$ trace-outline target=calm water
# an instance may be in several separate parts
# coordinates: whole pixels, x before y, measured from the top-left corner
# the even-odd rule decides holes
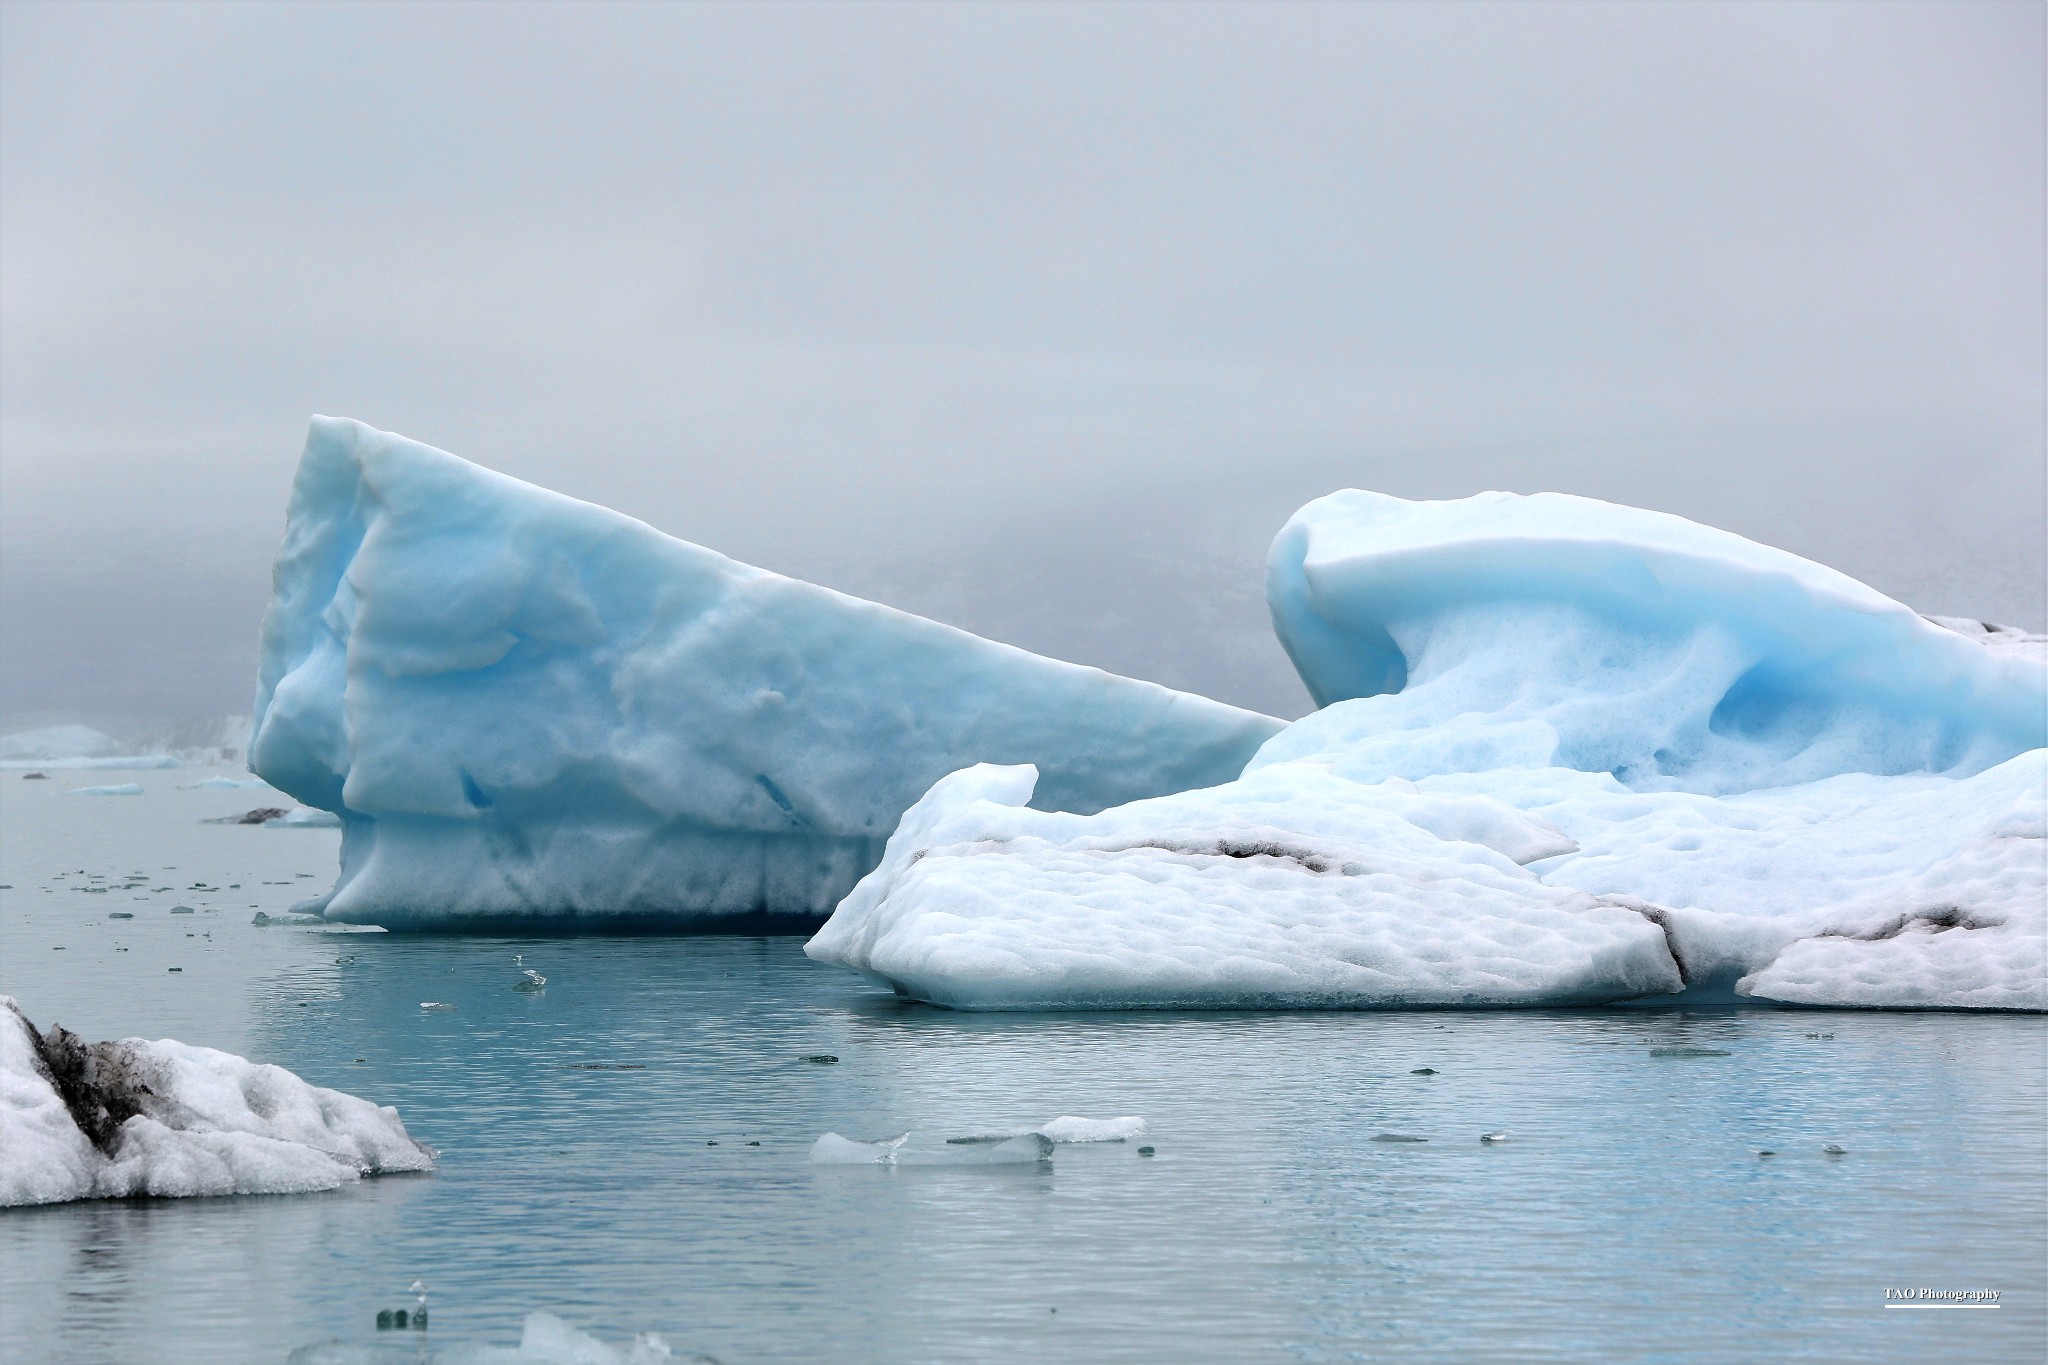
[[[373,1331],[416,1275],[433,1286],[431,1344],[515,1341],[523,1313],[542,1307],[613,1342],[647,1329],[721,1361],[1118,1360],[2040,1360],[2048,1334],[2048,1028],[2040,1018],[1777,1011],[971,1016],[907,1006],[803,958],[794,938],[430,939],[250,926],[254,908],[281,909],[331,869],[333,834],[203,826],[199,818],[266,802],[264,792],[178,792],[189,771],[0,781],[0,983],[39,1023],[221,1046],[400,1108],[412,1132],[443,1150],[441,1171],[312,1196],[84,1204],[0,1213],[0,1358],[23,1361],[282,1360],[297,1345],[338,1338],[415,1358],[421,1341]],[[820,1132],[941,1140],[1062,1115],[1145,1115],[1156,1157],[1123,1145],[1060,1148],[1049,1168],[956,1170],[811,1167],[805,1153]],[[1885,1310],[1887,1286],[2003,1290],[1997,1310]],[[139,798],[74,798],[65,787],[134,779],[149,789]],[[95,894],[62,887],[141,871],[147,887]],[[516,992],[515,952],[550,978],[542,994]],[[1652,1057],[1668,1045],[1725,1049],[1726,1057]]]

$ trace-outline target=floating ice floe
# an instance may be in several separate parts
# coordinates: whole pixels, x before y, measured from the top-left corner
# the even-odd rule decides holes
[[[80,787],[71,789],[68,794],[86,796],[139,796],[144,794],[144,788],[137,784],[117,784]]]
[[[260,778],[237,779],[215,776],[189,784],[181,784],[180,790],[219,790],[264,789],[270,785]]]
[[[948,1138],[947,1143],[959,1145],[998,1143],[1033,1134],[1042,1135],[1057,1145],[1123,1142],[1145,1136],[1150,1129],[1142,1117],[1128,1116],[1105,1119],[1092,1119],[1075,1116],[1063,1116],[1032,1129],[1007,1131]]]
[[[398,927],[505,919],[712,921],[743,915],[822,916],[874,865],[897,818],[941,775],[976,761],[1037,763],[1042,805],[1085,811],[1230,779],[1282,722],[1154,685],[1028,654],[931,621],[737,563],[621,515],[480,468],[441,451],[352,422],[315,418],[299,469],[264,630],[251,768],[277,788],[345,819],[341,876],[319,907],[328,918]]]
[[[1269,740],[1238,780],[1083,815],[1031,810],[1032,769],[983,765],[949,774],[904,815],[878,864],[806,948],[916,999],[965,1008],[1526,1005],[1668,999],[1937,1008],[2048,1009],[2048,656],[2019,631],[1962,632],[1925,619],[1831,569],[1674,517],[1554,494],[1425,504],[1352,491],[1311,503],[1277,538],[1268,573],[1275,626],[1322,709]]]
[[[532,1312],[525,1317],[520,1343],[516,1347],[464,1344],[436,1347],[424,1341],[406,1351],[406,1358],[427,1365],[658,1365],[675,1359],[673,1350],[659,1333],[644,1332],[617,1348],[547,1312]],[[287,1357],[287,1365],[381,1365],[393,1358],[386,1349],[341,1342],[329,1342],[300,1347]]]
[[[330,1189],[376,1173],[431,1170],[434,1154],[407,1134],[394,1109],[307,1083],[281,1068],[178,1042],[134,1039],[89,1044],[59,1027],[39,1035],[10,997],[0,997],[0,1206],[52,1203],[86,1198],[288,1193]]]
[[[835,1133],[824,1134],[813,1143],[809,1158],[815,1165],[879,1165],[933,1167],[973,1167],[1018,1165],[1050,1161],[1055,1145],[1054,1139],[1035,1131],[993,1141],[933,1149],[903,1150],[911,1135],[907,1133],[880,1141],[865,1142],[849,1139]]]
[[[274,829],[328,829],[343,828],[343,822],[339,816],[328,810],[301,807],[289,811],[280,816],[263,820],[264,827]]]

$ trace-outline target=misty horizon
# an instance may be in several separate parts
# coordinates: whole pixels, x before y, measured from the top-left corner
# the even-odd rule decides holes
[[[2037,6],[1157,8],[532,8],[491,18],[457,8],[8,6],[0,28],[0,727],[77,720],[119,733],[249,710],[260,620],[305,420],[315,411],[359,418],[750,562],[1029,648],[1291,718],[1309,702],[1270,629],[1261,581],[1266,543],[1297,506],[1342,486],[1427,498],[1549,488],[1670,511],[1807,555],[1928,613],[2048,625],[2042,389],[2042,15]]]

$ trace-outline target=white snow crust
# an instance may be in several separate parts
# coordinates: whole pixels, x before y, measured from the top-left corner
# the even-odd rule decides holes
[[[66,1103],[32,1026],[11,997],[0,997],[0,1207],[91,1198],[291,1193],[330,1189],[371,1174],[432,1169],[433,1153],[407,1135],[395,1109],[309,1084],[280,1067],[255,1064],[235,1055],[167,1040],[132,1039],[81,1047],[86,1081],[101,1094],[140,1108],[115,1125],[105,1150],[95,1144]]]
[[[411,927],[516,919],[685,921],[755,914],[822,916],[873,866],[899,816],[940,776],[978,761],[1037,763],[1044,805],[1084,811],[1230,779],[1282,722],[1139,681],[1035,656],[917,617],[743,565],[629,519],[351,421],[315,418],[300,465],[264,628],[251,769],[275,787],[344,819],[342,874],[318,908],[328,919]]]
[[[1082,816],[1028,810],[1030,768],[982,766],[951,774],[905,815],[879,864],[806,948],[917,999],[964,1008],[1526,1005],[1674,998],[1881,1007],[2048,1009],[2048,839],[2043,839],[2048,660],[2022,632],[1931,622],[1834,571],[1683,519],[1556,494],[1424,504],[1350,491],[1311,503],[1275,540],[1268,585],[1276,627],[1322,708],[1269,741],[1238,780]]]

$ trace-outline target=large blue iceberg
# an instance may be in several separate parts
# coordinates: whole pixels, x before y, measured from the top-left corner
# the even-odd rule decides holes
[[[1041,805],[1082,813],[1234,778],[1282,722],[1158,686],[1032,655],[931,621],[737,563],[621,515],[488,471],[442,451],[350,421],[316,418],[300,463],[265,627],[250,767],[274,786],[345,821],[340,879],[314,907],[333,920],[422,928],[504,923],[661,924],[825,915],[876,862],[901,814],[946,773],[980,762],[1037,764]]]
[[[1639,1000],[1942,1008],[2048,1009],[2048,639],[1975,623],[1931,621],[1826,567],[1676,517],[1557,494],[1420,503],[1351,490],[1311,503],[1280,532],[1269,562],[1269,598],[1278,633],[1322,709],[1269,740],[1239,780],[1089,814],[1031,811],[1032,768],[980,766],[948,776],[905,815],[885,854],[806,949],[915,998],[965,1008],[1521,1005]]]

